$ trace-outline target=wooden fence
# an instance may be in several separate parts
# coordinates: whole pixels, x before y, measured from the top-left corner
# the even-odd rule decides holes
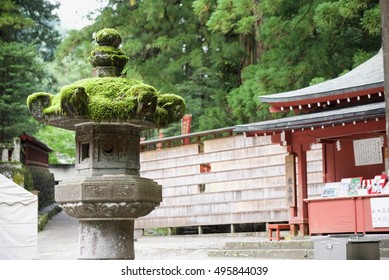
[[[278,144],[272,144],[269,136],[255,137],[246,137],[242,135],[232,135],[227,137],[203,140],[187,145],[145,151],[141,152],[141,176],[155,180],[163,187],[163,202],[149,215],[136,220],[135,228],[165,228],[212,225],[227,225],[257,223],[287,221],[289,216],[285,196],[285,163],[286,149]],[[308,164],[308,178],[309,188],[308,192],[310,197],[319,195],[323,183],[322,152],[321,145],[314,145],[307,154]],[[155,141],[157,147],[163,146]]]

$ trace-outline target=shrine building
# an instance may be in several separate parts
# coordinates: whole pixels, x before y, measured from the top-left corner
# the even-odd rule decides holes
[[[292,234],[318,234],[351,232],[360,233],[389,231],[389,225],[377,225],[372,210],[377,199],[389,206],[388,195],[383,184],[379,191],[372,191],[366,182],[378,177],[386,180],[387,166],[387,147],[384,90],[384,74],[382,49],[374,57],[340,77],[301,89],[259,97],[261,102],[269,104],[272,113],[293,111],[294,116],[255,123],[235,126],[235,131],[241,133],[248,137],[271,135],[272,142],[287,148],[288,154],[285,159],[286,181],[286,196],[289,209],[289,222]],[[339,187],[326,197],[324,190],[321,198],[311,199],[308,195],[307,170],[307,153],[313,144],[322,144],[323,174],[324,188]],[[352,178],[357,178],[358,182],[353,193],[337,194],[345,183]]]

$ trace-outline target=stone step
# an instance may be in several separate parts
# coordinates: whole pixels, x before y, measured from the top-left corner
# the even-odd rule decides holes
[[[389,239],[381,239],[380,242],[380,247],[383,248],[388,248],[389,250]]]
[[[313,259],[313,242],[310,240],[284,240],[280,241],[269,241],[247,242],[227,242],[222,250],[216,250],[208,252],[208,256],[212,257],[248,258],[277,259]]]
[[[209,257],[213,257],[224,258],[222,257],[231,258],[249,258],[272,259],[294,259],[298,260],[309,259],[313,259],[313,249],[283,249],[271,250],[267,249],[245,250],[240,249],[234,250],[229,250],[225,249],[227,250],[211,251],[208,254]]]
[[[389,239],[384,239],[380,241],[380,255],[381,259],[389,259]]]
[[[213,250],[208,253],[208,257],[231,258],[251,258],[274,259],[314,259],[314,242],[312,239],[292,240],[272,241],[246,242],[227,242],[222,250]],[[380,255],[381,259],[389,259],[389,239],[381,239],[380,244]]]
[[[309,240],[292,240],[288,241],[271,241],[249,242],[228,242],[224,245],[226,250],[247,250],[251,249],[258,250],[263,249],[261,250],[266,250],[289,249],[313,249],[313,242]]]
[[[389,259],[389,248],[382,248],[381,246],[380,251],[380,257],[385,259]]]

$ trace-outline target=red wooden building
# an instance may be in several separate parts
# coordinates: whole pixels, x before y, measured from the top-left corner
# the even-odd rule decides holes
[[[35,138],[24,133],[18,137],[21,139],[21,147],[20,160],[24,165],[29,167],[32,166],[36,166],[48,168],[49,166],[48,161],[49,153],[53,150],[45,144],[41,142]]]
[[[344,75],[332,80],[297,90],[260,97],[261,102],[270,104],[270,112],[284,112],[293,111],[295,116],[244,125],[239,125],[234,129],[238,132],[242,132],[248,137],[264,135],[272,135],[272,141],[286,147],[289,154],[286,158],[286,197],[290,208],[289,221],[292,233],[297,234],[299,229],[301,234],[352,232],[389,231],[389,227],[374,228],[372,224],[370,201],[374,196],[354,196],[309,200],[307,190],[307,168],[306,153],[310,148],[312,144],[321,143],[323,152],[323,183],[339,182],[345,178],[361,177],[365,179],[374,177],[387,171],[389,166],[385,166],[385,153],[387,145],[384,94],[384,83],[382,50],[377,55]],[[374,143],[379,143],[379,147],[374,149]],[[381,193],[380,197],[386,196]]]

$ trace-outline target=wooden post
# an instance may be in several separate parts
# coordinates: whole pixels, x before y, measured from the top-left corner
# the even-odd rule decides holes
[[[303,144],[293,145],[293,149],[296,154],[297,158],[298,166],[297,168],[298,172],[298,176],[297,183],[298,181],[297,192],[297,200],[296,207],[290,207],[290,222],[291,226],[290,230],[292,235],[297,235],[297,225],[301,235],[308,235],[308,223],[307,225],[308,217],[308,207],[304,201],[307,197],[308,192],[307,175],[307,166],[306,151],[310,148],[308,148]]]
[[[294,154],[290,154],[286,156],[285,157],[285,170],[286,190],[286,198],[287,206],[292,207],[296,207],[296,181],[295,160],[295,156]]]
[[[389,116],[389,81],[388,77],[389,73],[389,1],[387,0],[380,0],[381,15],[382,37],[383,54],[384,74],[384,87],[386,110],[385,108],[386,116]],[[386,129],[387,137],[388,140],[389,138],[389,129]],[[389,120],[387,119],[386,127],[388,127],[388,124]]]

